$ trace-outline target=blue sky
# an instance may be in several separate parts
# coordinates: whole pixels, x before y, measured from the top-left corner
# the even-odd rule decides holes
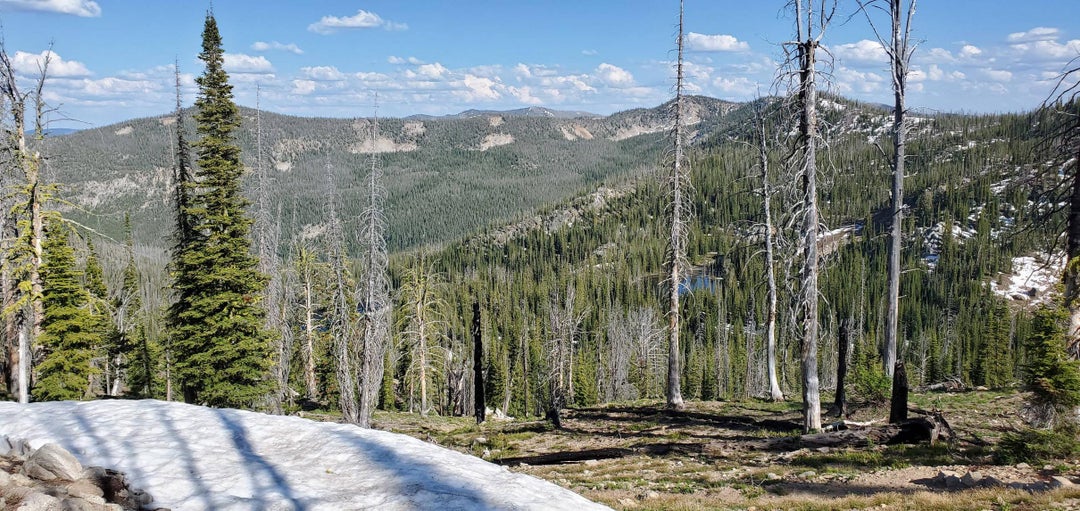
[[[219,0],[212,5],[221,30],[237,102],[254,107],[257,87],[263,109],[294,115],[348,117],[372,115],[377,91],[380,115],[449,114],[468,109],[509,109],[533,105],[606,114],[629,108],[654,106],[671,97],[677,11],[677,1],[641,0],[436,0],[308,1]],[[68,118],[55,123],[64,126],[98,126],[167,112],[174,102],[172,65],[180,62],[185,106],[194,100],[202,24],[209,2],[150,0],[0,0],[5,49],[28,79],[51,42],[54,54],[46,98]],[[1024,111],[1039,105],[1053,87],[1056,75],[1080,54],[1080,3],[1075,0],[921,0],[914,21],[914,36],[921,41],[915,55],[908,105],[920,109],[975,112]],[[687,84],[689,92],[739,101],[776,91],[777,68],[783,57],[780,44],[791,37],[793,21],[782,0],[686,0]],[[854,0],[841,0],[839,15],[823,41],[834,57],[829,90],[860,100],[888,103],[892,98],[883,54]]]

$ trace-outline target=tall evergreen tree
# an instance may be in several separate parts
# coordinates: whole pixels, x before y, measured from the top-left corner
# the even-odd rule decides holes
[[[87,396],[92,372],[91,362],[94,347],[101,342],[100,329],[87,306],[89,294],[80,283],[80,272],[76,268],[74,251],[69,244],[68,227],[57,219],[49,222],[47,236],[43,247],[45,256],[42,272],[44,291],[43,299],[44,309],[42,344],[45,349],[45,357],[37,367],[38,376],[33,393],[38,400],[66,400],[81,399]]]
[[[223,66],[222,41],[215,18],[208,12],[204,25],[202,51],[199,57],[206,66],[204,73],[196,80],[199,90],[196,102],[197,160],[188,206],[179,212],[193,223],[190,239],[181,241],[174,254],[174,287],[179,296],[169,313],[176,361],[176,375],[187,403],[207,403],[212,406],[251,406],[264,396],[268,386],[268,336],[263,327],[265,311],[259,307],[267,280],[257,269],[257,258],[252,255],[250,236],[252,221],[244,211],[250,202],[242,196],[240,187],[243,168],[233,134],[240,124],[239,110],[232,99],[232,89]]]

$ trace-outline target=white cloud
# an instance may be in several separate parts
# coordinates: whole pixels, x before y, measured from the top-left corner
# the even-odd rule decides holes
[[[291,91],[292,94],[301,95],[309,95],[316,91],[317,84],[315,81],[309,80],[293,80],[292,83],[293,87]]]
[[[1007,70],[1002,70],[989,68],[985,68],[979,71],[983,77],[994,82],[1007,82],[1011,80],[1013,76],[1013,73]]]
[[[226,53],[223,55],[224,63],[224,68],[231,73],[269,73],[273,72],[273,67],[270,61],[262,56],[254,56],[237,53]]]
[[[607,63],[602,63],[595,69],[595,74],[598,79],[609,86],[621,88],[624,87],[629,87],[634,85],[634,79],[631,73],[617,66]]]
[[[7,9],[21,11],[31,11],[48,12],[71,15],[82,17],[100,17],[101,9],[97,2],[90,0],[0,0],[0,10]]]
[[[958,54],[960,58],[972,58],[977,57],[983,54],[983,50],[978,47],[973,45],[967,44],[962,47]]]
[[[592,49],[586,49],[581,51],[581,54],[587,56],[594,56],[598,55],[599,51]]]
[[[63,83],[69,93],[75,92],[81,95],[100,97],[120,97],[135,94],[149,94],[162,89],[162,83],[146,80],[129,80],[113,77],[107,77],[99,79],[68,80]]]
[[[324,35],[328,35],[334,33],[340,29],[352,29],[383,28],[387,30],[407,30],[407,24],[392,22],[384,19],[375,13],[361,9],[355,15],[342,17],[334,16],[323,16],[319,21],[308,26],[309,31]]]
[[[535,105],[539,105],[543,104],[543,100],[535,96],[531,88],[527,86],[523,87],[508,87],[507,90],[513,97],[524,104]]]
[[[1080,56],[1080,40],[1071,40],[1061,43],[1051,40],[1041,40],[1028,43],[1015,44],[1010,47],[1015,51],[1018,52],[1023,60],[1070,60]]]
[[[387,62],[391,64],[397,65],[404,64],[406,63],[406,59],[392,55],[387,57]]]
[[[920,56],[919,58],[928,62],[939,63],[952,63],[956,61],[956,59],[948,50],[938,47],[934,47],[921,54],[917,53],[915,54]]]
[[[456,91],[456,94],[462,97],[467,101],[472,102],[486,100],[496,100],[500,98],[501,94],[493,88],[498,84],[490,78],[480,77],[470,74],[466,74],[462,82],[466,90],[460,91]]]
[[[284,51],[300,55],[304,53],[296,44],[292,43],[286,44],[276,41],[268,42],[258,41],[253,43],[251,47],[252,50],[261,52],[273,50]]]
[[[324,81],[339,81],[345,79],[346,75],[333,66],[316,66],[312,67],[302,67],[301,72],[305,77],[311,80]]]
[[[450,71],[440,63],[437,62],[432,64],[424,64],[417,67],[416,72],[419,76],[430,79],[439,79],[445,77]]]
[[[843,44],[830,48],[833,54],[846,63],[881,63],[888,62],[888,56],[883,46],[877,41],[864,39],[854,43]]]
[[[717,52],[723,52],[744,51],[749,50],[749,44],[744,41],[740,41],[733,36],[724,34],[709,35],[691,32],[686,37],[685,41],[688,49],[694,51]]]
[[[29,76],[39,76],[46,57],[50,58],[47,73],[49,77],[77,77],[88,76],[92,74],[82,62],[64,60],[59,54],[47,50],[37,54],[17,51],[12,58],[12,65],[17,73]]]
[[[1011,43],[1020,43],[1040,41],[1056,40],[1060,34],[1060,30],[1056,28],[1044,27],[1036,27],[1028,31],[1012,33],[1007,36],[1007,41]]]

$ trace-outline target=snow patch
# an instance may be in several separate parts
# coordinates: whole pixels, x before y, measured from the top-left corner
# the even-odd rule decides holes
[[[1045,253],[1037,256],[1024,256],[1014,258],[1012,262],[1012,273],[1001,275],[990,283],[992,291],[1000,296],[1015,300],[1038,304],[1046,302],[1052,297],[1054,288],[1060,281],[1060,277],[1064,269],[1064,257],[1048,257]]]
[[[322,510],[367,509],[392,510],[496,509],[585,511],[607,509],[557,485],[403,435],[305,419],[150,400],[112,401],[34,403],[26,405],[8,402],[0,403],[0,434],[27,440],[33,449],[53,441],[68,450],[83,464],[109,467],[125,472],[131,484],[152,494],[155,505],[178,510]]]
[[[492,127],[497,127],[502,125],[505,121],[502,116],[493,116],[488,118],[489,125]]]
[[[118,136],[123,136],[132,134],[134,132],[134,128],[131,126],[125,126],[121,128],[114,131],[114,134]]]

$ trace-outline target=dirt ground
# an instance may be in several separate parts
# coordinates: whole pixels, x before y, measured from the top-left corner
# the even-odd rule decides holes
[[[754,510],[781,509],[990,509],[995,510],[1080,509],[1080,487],[1068,483],[1080,481],[1080,460],[1059,460],[1038,466],[997,464],[993,449],[1001,435],[1022,426],[1018,413],[1024,396],[1013,392],[976,392],[912,395],[913,408],[941,411],[955,433],[955,440],[934,445],[875,445],[869,443],[848,447],[800,448],[801,418],[800,403],[772,403],[757,401],[688,403],[686,411],[668,412],[659,401],[566,410],[560,431],[541,420],[491,419],[478,427],[471,418],[421,417],[410,414],[377,414],[376,427],[406,434],[508,465],[511,469],[548,480],[617,509],[654,510],[739,509]],[[881,406],[853,405],[848,420],[864,422],[884,419],[888,412]],[[546,455],[572,459],[558,463],[533,457]],[[957,476],[950,482],[940,474]]]

